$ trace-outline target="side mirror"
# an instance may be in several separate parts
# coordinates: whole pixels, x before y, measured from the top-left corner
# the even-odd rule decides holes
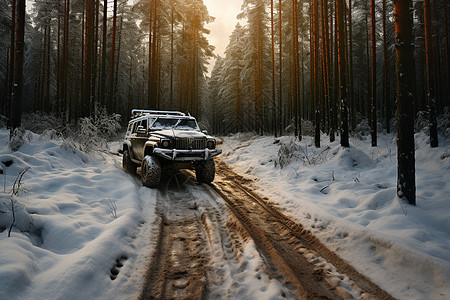
[[[137,134],[146,134],[146,129],[142,126],[138,126],[137,130]]]
[[[208,135],[208,131],[207,130],[203,130],[202,133],[206,135]]]

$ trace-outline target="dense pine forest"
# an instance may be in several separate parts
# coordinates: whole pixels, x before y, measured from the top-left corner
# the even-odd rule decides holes
[[[122,115],[122,121],[126,123],[131,108],[174,109],[190,113],[198,118],[204,128],[215,134],[250,132],[275,135],[292,134],[301,139],[303,135],[315,136],[315,147],[320,147],[320,132],[328,134],[331,141],[339,137],[344,148],[349,146],[349,133],[366,128],[373,146],[377,146],[377,134],[397,130],[399,157],[399,177],[412,184],[399,184],[399,193],[414,203],[414,186],[410,178],[414,178],[414,124],[417,119],[429,126],[431,146],[438,146],[438,118],[450,106],[450,88],[448,36],[450,3],[445,0],[363,0],[243,0],[239,21],[230,37],[224,57],[215,57],[213,71],[208,75],[208,63],[214,56],[214,46],[209,43],[207,24],[215,21],[202,0],[144,0],[128,1],[112,0],[36,0],[30,8],[25,0],[0,1],[0,113],[12,128],[19,126],[21,114],[36,112],[48,114],[74,124],[79,118],[91,116],[100,109]]]
[[[213,56],[214,47],[210,45],[206,37],[208,32],[203,25],[213,21],[202,1],[143,1],[62,0],[36,0],[30,10],[27,6],[25,25],[24,83],[22,102],[22,111],[51,113],[72,120],[90,115],[96,107],[106,107],[109,112],[120,113],[126,122],[130,109],[135,107],[176,108],[199,116],[202,99],[206,99],[207,82],[206,73],[207,60]],[[1,27],[1,83],[2,113],[9,112],[11,89],[13,60],[15,43],[11,43],[17,36],[18,9],[22,0],[7,1],[0,3]]]

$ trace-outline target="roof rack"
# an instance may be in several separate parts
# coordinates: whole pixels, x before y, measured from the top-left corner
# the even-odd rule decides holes
[[[132,117],[134,118],[145,115],[170,115],[181,116],[185,116],[185,114],[181,112],[177,111],[169,111],[153,110],[135,109],[133,109],[132,112]]]

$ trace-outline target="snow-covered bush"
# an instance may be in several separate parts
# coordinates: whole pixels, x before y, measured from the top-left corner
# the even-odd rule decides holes
[[[95,114],[93,118],[91,116],[91,120],[97,128],[98,132],[101,136],[107,140],[114,138],[119,132],[121,128],[120,122],[121,118],[121,114],[108,114],[106,109],[98,107],[95,110]]]
[[[121,129],[120,122],[121,115],[113,114],[109,115],[105,109],[96,109],[95,114],[93,117],[80,118],[77,125],[76,130],[71,136],[76,143],[80,145],[79,149],[83,151],[87,151],[107,149],[108,145],[107,142],[116,136]]]
[[[62,134],[66,131],[67,127],[66,123],[63,118],[56,116],[58,115],[44,113],[40,112],[41,113],[32,113],[26,114],[22,116],[22,127],[35,133],[41,134],[48,130],[52,130],[58,135]]]
[[[121,116],[117,114],[108,114],[106,109],[97,107],[93,116],[89,117],[81,118],[75,123],[70,123],[66,121],[64,117],[59,117],[55,115],[40,113],[35,113],[24,115],[22,119],[22,128],[13,137],[10,143],[10,147],[15,151],[28,140],[24,129],[41,134],[50,139],[65,139],[64,143],[80,150],[88,152],[90,151],[107,149],[108,145],[107,142],[117,136],[121,129],[120,120]]]
[[[5,128],[6,126],[6,117],[4,115],[0,115],[0,128]]]
[[[78,146],[80,150],[88,152],[94,150],[102,149],[106,147],[106,141],[99,133],[99,128],[93,123],[91,118],[81,118],[78,122],[77,130],[71,138],[75,141]]]
[[[233,137],[241,142],[245,142],[250,140],[256,136],[257,136],[257,133],[255,132],[247,132],[241,133],[243,132],[239,132],[235,134],[234,133]]]
[[[352,132],[352,136],[355,138],[362,140],[363,138],[364,137],[370,135],[371,131],[371,128],[369,124],[369,120],[361,115],[360,113],[357,113],[356,121],[357,121],[355,129]]]
[[[20,128],[16,128],[13,133],[9,142],[9,146],[12,151],[16,151],[24,144],[30,141],[31,140],[31,136],[29,131],[25,131],[24,129]]]
[[[415,120],[415,132],[421,132],[421,131],[427,134],[429,134],[429,125],[428,112],[424,111],[420,111],[418,112],[417,112]]]
[[[446,138],[450,138],[450,113],[448,107],[446,107],[443,112],[443,113],[437,116],[437,125],[438,133],[442,135]],[[429,115],[427,111],[419,111],[416,116],[415,123],[415,132],[423,132],[429,136]]]
[[[300,149],[300,146],[295,143],[295,138],[290,138],[288,142],[286,143],[280,143],[280,147],[278,151],[277,159],[275,162],[275,166],[279,165],[281,169],[282,168],[286,167],[288,165],[293,161],[298,159],[299,157],[298,153]]]
[[[446,107],[444,110],[443,114],[439,115],[437,119],[438,131],[441,134],[446,138],[450,138],[450,116],[449,107]]]
[[[280,147],[278,151],[277,158],[275,161],[275,166],[280,166],[280,168],[284,168],[294,161],[302,161],[304,165],[318,165],[327,162],[329,158],[328,153],[331,148],[328,146],[324,148],[315,148],[313,145],[313,139],[312,137],[308,143],[308,138],[304,140],[304,146],[303,146],[296,142],[295,138],[291,138],[286,142],[280,141]]]

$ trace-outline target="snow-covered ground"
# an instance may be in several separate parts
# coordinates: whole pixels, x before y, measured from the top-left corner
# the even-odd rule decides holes
[[[422,133],[416,135],[417,206],[413,207],[396,199],[396,147],[393,135],[379,137],[379,148],[370,148],[370,141],[351,139],[351,149],[342,149],[337,142],[330,144],[324,135],[321,149],[315,149],[309,136],[300,142],[294,142],[291,137],[282,137],[276,144],[273,137],[257,137],[250,135],[240,135],[224,138],[222,159],[242,174],[254,179],[260,193],[317,235],[325,244],[394,296],[401,299],[450,299],[450,182],[450,147],[442,139],[440,148],[432,149],[427,145],[428,138]],[[113,151],[90,154],[81,153],[69,142],[51,139],[45,135],[28,134],[28,141],[16,153],[8,149],[8,132],[0,128],[0,167],[2,171],[0,201],[0,299],[133,299],[138,296],[154,243],[156,190],[144,188],[136,178],[123,172],[120,165],[121,158],[113,153],[119,146],[118,142],[111,145]],[[22,179],[17,195],[12,196],[10,192],[17,174],[29,167]],[[12,218],[12,201],[14,205],[16,221],[9,238],[8,233]],[[281,147],[284,151],[281,168],[278,153]],[[259,282],[249,280],[249,290]],[[245,247],[251,250],[250,256],[257,255],[253,247]],[[265,299],[263,292],[257,299]],[[251,267],[247,272],[256,272]]]
[[[296,141],[291,137],[274,138],[254,136],[246,134],[224,138],[222,158],[238,172],[252,178],[259,189],[259,193],[267,198],[318,236],[321,241],[395,297],[402,299],[450,299],[450,143],[441,138],[439,148],[430,148],[426,134],[420,133],[415,135],[416,147],[416,168],[417,206],[413,207],[399,200],[396,196],[397,166],[395,136],[391,135],[380,135],[376,149],[371,147],[370,139],[351,139],[351,146],[348,150],[339,146],[339,138],[332,144],[323,134],[320,149],[315,148],[313,139],[305,136],[302,141]]]
[[[29,142],[25,144],[15,153],[7,148],[8,134],[3,128],[0,132],[0,166],[6,175],[1,175],[0,214],[0,299],[135,299],[139,294],[153,242],[151,236],[155,190],[145,188],[121,169],[121,158],[106,152],[88,155],[79,151],[68,142],[52,140],[44,135],[27,134]],[[9,192],[18,174],[26,168],[30,168],[23,176],[18,195],[11,197]],[[11,201],[15,202],[16,223],[9,238],[8,233],[12,218]],[[110,279],[117,271],[120,275],[114,280]],[[136,238],[138,234],[148,238]]]

